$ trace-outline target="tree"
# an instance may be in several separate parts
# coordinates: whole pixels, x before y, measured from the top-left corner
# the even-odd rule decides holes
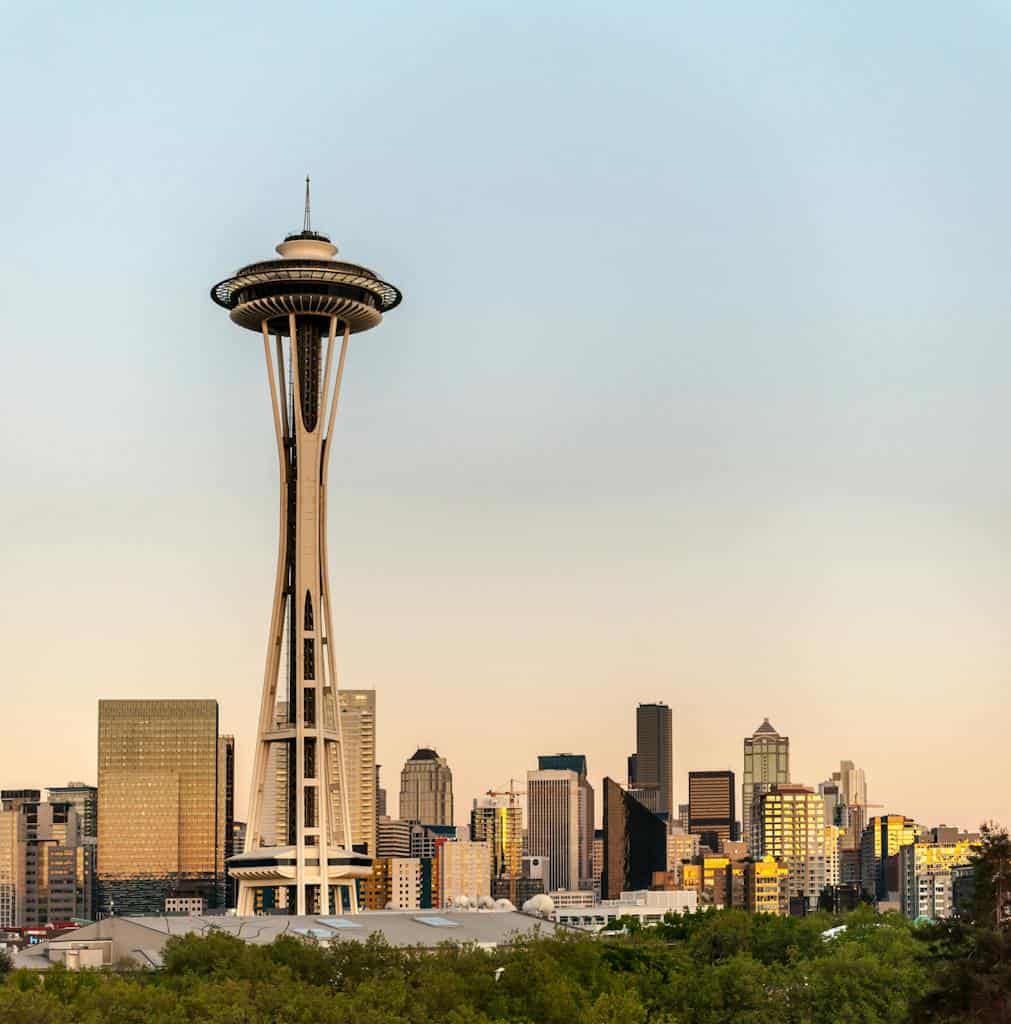
[[[1,978],[13,969],[13,959],[10,953],[5,949],[0,949],[0,978]]]

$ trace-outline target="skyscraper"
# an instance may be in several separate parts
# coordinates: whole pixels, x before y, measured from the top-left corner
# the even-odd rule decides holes
[[[651,887],[654,872],[665,872],[667,859],[667,827],[664,822],[625,791],[612,779],[603,779],[603,861],[601,877],[601,899],[618,899],[622,891],[647,889]]]
[[[399,801],[399,816],[401,820],[413,821],[428,825],[453,825],[454,819],[452,773],[447,761],[433,749],[422,746],[405,763],[401,773],[401,783]]]
[[[352,843],[357,848],[364,848],[368,854],[374,856],[376,849],[377,793],[376,788],[377,770],[375,762],[376,738],[376,690],[364,690],[341,690],[339,694],[344,751],[344,757],[351,822]]]
[[[673,733],[671,708],[662,703],[639,704],[636,710],[636,753],[628,758],[629,789],[643,791],[635,797],[656,813],[675,813],[673,781]]]
[[[400,292],[364,267],[334,259],[338,250],[328,237],[311,229],[308,178],[303,227],[275,248],[280,258],[250,264],[211,289],[212,300],[229,311],[232,322],[262,336],[280,472],[278,554],[247,826],[247,851],[232,858],[231,872],[239,880],[238,911],[245,916],[253,911],[257,890],[285,887],[287,904],[299,914],[330,911],[334,898],[356,910],[355,879],[369,876],[371,859],[353,852],[352,821],[346,780],[327,561],[326,501],[332,434],[350,336],[376,326],[401,300]],[[281,796],[266,815],[267,785],[280,782]],[[281,814],[283,844],[271,849]]]
[[[585,754],[556,754],[538,756],[538,770],[527,772],[528,845],[529,855],[549,858],[549,889],[593,889],[592,855],[594,831],[594,791],[587,778]]]
[[[899,852],[902,847],[916,842],[924,831],[915,821],[900,814],[888,814],[870,818],[862,833],[860,862],[862,890],[867,897],[879,901],[890,900],[898,903],[902,887],[899,868]]]
[[[99,704],[98,783],[98,863],[99,913],[163,914],[165,899],[170,893],[203,897],[209,907],[223,907],[225,882],[223,866],[227,832],[231,824],[226,817],[225,796],[233,781],[220,776],[230,763],[218,733],[218,704],[212,700],[101,700]]]
[[[523,828],[522,805],[511,797],[503,795],[486,797],[475,801],[471,814],[471,841],[489,843],[491,851],[491,878],[496,879],[519,879],[522,874],[522,844]]]
[[[715,851],[721,850],[724,843],[738,839],[735,805],[735,780],[733,771],[698,771],[689,773],[689,831],[700,836],[703,843]]]
[[[813,909],[823,889],[838,884],[839,861],[835,841],[835,830],[824,825],[824,799],[812,789],[798,785],[783,784],[774,786],[757,798],[756,807],[760,840],[755,856],[771,856],[788,867],[790,897],[804,897],[809,908]]]
[[[755,815],[755,802],[774,785],[786,784],[790,782],[789,759],[789,738],[780,735],[766,717],[752,735],[744,739],[744,766],[742,786],[742,803],[743,839],[748,842],[753,854],[759,855],[760,834]]]

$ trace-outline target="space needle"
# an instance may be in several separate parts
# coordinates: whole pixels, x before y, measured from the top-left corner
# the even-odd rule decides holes
[[[402,300],[399,290],[365,267],[336,259],[338,250],[329,237],[311,228],[309,181],[307,177],[303,228],[275,247],[280,257],[250,264],[212,288],[211,297],[237,325],[262,335],[280,474],[278,555],[254,760],[245,850],[229,860],[228,872],[238,880],[238,913],[243,916],[274,907],[303,915],[357,910],[355,880],[370,875],[372,858],[353,850],[335,662],[332,604],[327,571],[327,484],[334,425],[350,336],[373,328]]]

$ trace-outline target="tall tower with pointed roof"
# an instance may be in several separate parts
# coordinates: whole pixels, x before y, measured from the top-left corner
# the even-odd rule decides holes
[[[789,756],[789,738],[779,734],[766,716],[750,737],[744,738],[744,765],[742,785],[742,836],[748,842],[752,855],[761,856],[761,839],[758,819],[755,813],[755,803],[775,785],[790,783]]]
[[[312,229],[308,177],[303,226],[276,247],[279,258],[253,263],[211,288],[212,300],[227,310],[233,323],[262,336],[280,473],[278,556],[252,778],[245,851],[229,860],[229,873],[239,881],[238,912],[252,914],[259,894],[262,907],[268,905],[264,889],[298,915],[356,908],[355,879],[370,875],[371,858],[354,851],[337,682],[332,607],[327,568],[326,500],[333,431],[350,336],[374,328],[401,300],[400,292],[366,267],[335,259],[338,250],[329,237]]]

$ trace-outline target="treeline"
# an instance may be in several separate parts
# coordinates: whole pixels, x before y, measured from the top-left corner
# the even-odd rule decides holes
[[[916,929],[898,915],[878,915],[866,908],[842,917],[781,918],[731,911],[709,911],[617,937],[593,938],[577,934],[534,938],[492,951],[445,946],[434,952],[395,949],[374,938],[365,944],[347,940],[327,948],[285,937],[268,946],[251,946],[223,932],[169,940],[162,969],[70,972],[58,967],[46,972],[10,971],[0,986],[0,1023],[11,1024],[140,1024],[144,1022],[226,1022],[232,1024],[654,1024],[921,1024],[940,1022],[1011,1022],[1011,979],[1005,909],[1011,906],[1011,858],[1006,835],[989,836],[978,867],[977,910],[970,921]],[[827,939],[824,932],[841,923],[846,929]]]

